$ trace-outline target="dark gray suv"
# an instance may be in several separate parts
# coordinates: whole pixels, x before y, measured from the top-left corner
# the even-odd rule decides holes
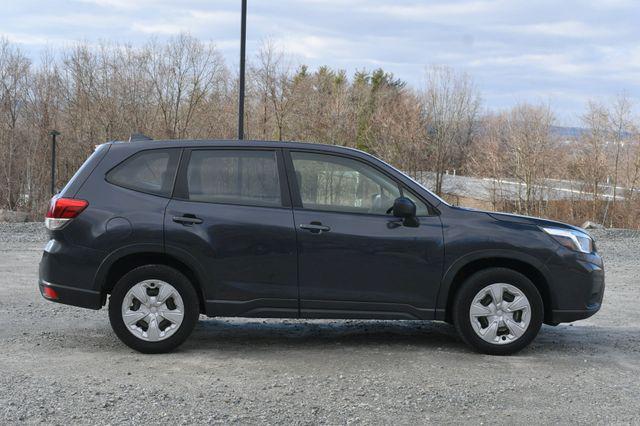
[[[39,291],[49,300],[98,310],[109,301],[109,318],[116,335],[127,345],[144,353],[165,352],[178,346],[190,335],[201,313],[208,316],[438,320],[454,323],[462,339],[476,350],[491,354],[510,354],[532,342],[543,323],[554,325],[589,317],[600,309],[604,290],[603,263],[590,236],[582,229],[548,220],[452,207],[395,168],[365,153],[351,149],[307,143],[167,140],[106,143],[98,147],[51,204],[45,220],[51,235],[40,264]]]

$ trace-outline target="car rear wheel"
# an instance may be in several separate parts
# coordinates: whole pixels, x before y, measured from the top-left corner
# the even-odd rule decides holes
[[[495,355],[505,355],[515,353],[529,344],[539,332],[543,318],[543,304],[542,299],[535,285],[525,276],[513,270],[505,268],[490,268],[479,272],[468,278],[458,292],[453,307],[453,317],[455,325],[462,339],[478,352]]]
[[[198,319],[199,313],[197,296],[194,288],[188,279],[178,271],[165,265],[146,265],[134,269],[123,276],[114,287],[109,302],[109,317],[113,330],[123,343],[135,350],[145,353],[161,353],[173,350],[186,340],[191,333]]]

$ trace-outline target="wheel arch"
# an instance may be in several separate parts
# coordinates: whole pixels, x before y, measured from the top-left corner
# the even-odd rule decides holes
[[[457,261],[445,273],[438,297],[438,305],[436,311],[436,319],[445,320],[451,322],[452,306],[456,294],[468,277],[484,269],[498,267],[511,269],[522,274],[532,281],[540,293],[544,306],[544,317],[548,319],[553,307],[553,296],[551,290],[551,282],[550,275],[544,264],[531,256],[525,254],[497,251],[472,254]]]
[[[205,313],[204,275],[193,259],[189,255],[178,250],[166,251],[159,245],[142,245],[140,246],[129,246],[112,253],[101,264],[96,274],[95,284],[96,290],[102,294],[102,304],[105,304],[107,295],[110,294],[118,280],[128,272],[140,266],[152,264],[160,264],[172,267],[186,276],[195,288],[198,295],[200,312]]]

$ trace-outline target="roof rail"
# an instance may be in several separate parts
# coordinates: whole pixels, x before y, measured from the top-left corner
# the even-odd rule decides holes
[[[129,142],[141,141],[145,141],[152,140],[154,139],[142,133],[133,133],[130,135]]]

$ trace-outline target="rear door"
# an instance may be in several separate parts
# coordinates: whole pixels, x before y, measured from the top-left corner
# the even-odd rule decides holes
[[[439,217],[421,200],[380,169],[360,159],[335,154],[292,150],[287,160],[294,202],[294,216],[298,238],[300,301],[301,317],[330,317],[432,319],[442,271],[443,247],[442,225]],[[416,227],[403,226],[399,220],[387,212],[399,195],[410,197],[416,204],[420,224]]]
[[[202,271],[207,314],[219,316],[298,316],[298,301],[296,237],[283,163],[281,149],[235,148],[210,148],[186,149],[183,154],[173,197],[165,212],[165,244],[167,252],[194,258]]]

